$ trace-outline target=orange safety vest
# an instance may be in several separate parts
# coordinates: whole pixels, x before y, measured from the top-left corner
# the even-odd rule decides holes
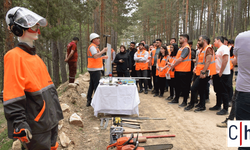
[[[157,64],[159,69],[165,67],[169,58],[169,55],[168,55],[164,57],[163,57],[161,61],[160,62],[160,58],[157,59]],[[161,72],[156,69],[156,76],[162,77],[166,77],[166,74],[169,68],[165,68],[165,69],[161,71]]]
[[[232,61],[234,57],[234,55],[230,57],[230,70],[233,70],[234,69],[234,65],[233,65]],[[233,46],[228,46],[229,50],[230,51],[232,47]]]
[[[87,68],[90,69],[102,69],[103,65],[102,59],[101,57],[96,59],[93,57],[90,51],[90,47],[94,46],[99,54],[100,51],[97,45],[93,43],[92,42],[88,48],[87,54],[88,58],[88,63]]]
[[[189,45],[188,44],[186,45],[185,46],[180,48],[177,53],[176,58],[177,59],[181,57],[181,52],[182,54],[183,49],[187,47],[189,49],[189,53],[187,57],[183,59],[183,61],[176,66],[175,67],[175,71],[182,72],[190,72],[191,70],[191,49]]]
[[[169,62],[172,63],[177,60],[176,59],[175,56],[172,57],[170,57]],[[169,72],[171,78],[174,78],[174,73],[175,73],[175,71],[171,71],[171,70]],[[169,68],[170,69],[170,68]]]
[[[156,51],[156,49],[155,49],[151,51],[152,55],[151,58],[152,56],[151,63],[152,67],[154,64],[154,58]]]
[[[201,71],[202,71],[205,65],[206,60],[205,56],[206,57],[205,55],[208,47],[209,47],[213,48],[209,45],[205,47],[203,51],[202,49],[198,55],[198,60],[196,68],[196,75],[199,76]],[[215,55],[213,50],[213,56],[212,56],[210,64],[207,70],[209,70],[210,71],[209,76],[214,75],[216,74],[216,70]]]
[[[145,62],[140,62],[136,61],[135,63],[136,67],[135,65],[135,70],[147,70],[148,68],[148,64],[145,60]],[[136,55],[138,56],[136,57],[144,57],[144,56],[147,51],[145,50],[142,51],[142,53],[140,53],[140,50],[138,50]]]

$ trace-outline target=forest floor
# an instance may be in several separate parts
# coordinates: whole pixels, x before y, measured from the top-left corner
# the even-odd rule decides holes
[[[173,144],[173,150],[235,150],[238,148],[227,148],[227,128],[220,128],[216,127],[216,123],[224,121],[227,116],[218,116],[215,111],[209,111],[208,108],[214,106],[216,101],[212,86],[210,88],[210,103],[206,104],[207,110],[203,112],[197,113],[192,111],[184,112],[183,108],[179,108],[177,104],[168,104],[165,98],[169,96],[169,92],[166,91],[163,98],[155,97],[154,98],[150,91],[149,94],[139,94],[140,98],[139,111],[140,117],[161,118],[166,118],[166,120],[142,120],[143,123],[141,124],[142,130],[152,130],[169,129],[169,132],[165,132],[150,134],[143,134],[143,136],[148,135],[174,134],[176,137],[172,138],[148,139],[146,143],[139,144],[142,146],[144,145],[165,144]],[[111,122],[106,130],[100,130],[100,118],[105,116],[99,113],[98,117],[94,117],[94,111],[92,107],[86,107],[86,98],[84,98],[79,94],[83,93],[87,93],[89,83],[88,82],[89,75],[87,73],[81,76],[80,74],[78,79],[79,85],[76,89],[72,88],[68,89],[68,83],[62,84],[58,89],[60,103],[65,103],[70,106],[70,112],[64,112],[64,120],[60,121],[60,125],[63,125],[59,131],[59,135],[63,131],[69,138],[72,141],[66,149],[62,147],[58,137],[59,150],[105,150],[109,143],[109,130]],[[69,117],[74,113],[77,113],[82,119],[84,126],[83,128],[73,125],[68,124]],[[1,123],[1,121],[6,119],[3,116],[3,109],[0,104],[0,136],[6,129],[6,122]],[[0,138],[0,149],[2,145]],[[182,102],[182,98],[180,98],[180,103]],[[109,115],[104,117],[110,117]]]

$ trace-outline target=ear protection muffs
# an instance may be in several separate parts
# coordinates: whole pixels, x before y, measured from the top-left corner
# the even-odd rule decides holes
[[[10,14],[9,13],[8,18],[10,19],[10,23],[9,26],[13,34],[17,35],[15,36],[21,37],[22,36],[24,32],[24,28],[23,28],[19,25],[14,22],[14,15]]]

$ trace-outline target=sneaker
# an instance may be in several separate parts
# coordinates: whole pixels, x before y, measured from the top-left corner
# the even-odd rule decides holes
[[[187,103],[186,102],[182,102],[181,106],[180,104],[179,107],[183,107],[187,106]]]
[[[201,112],[206,110],[206,108],[204,107],[200,107],[196,109],[195,108],[194,112]]]
[[[224,109],[221,110],[215,114],[219,115],[227,115],[228,113],[228,111]]]
[[[169,97],[164,100],[172,100],[173,98],[173,96],[169,96]]]
[[[144,90],[140,90],[139,93],[142,93],[143,91]]]
[[[156,97],[160,95],[158,94],[154,94],[153,98],[154,97]]]
[[[159,97],[163,97],[162,93],[161,95],[160,93]]]
[[[194,105],[193,104],[189,104],[188,106],[184,108],[185,111],[189,111],[189,110],[193,109]]]
[[[195,108],[197,108],[201,107],[201,104],[199,102],[196,106],[195,104]]]
[[[148,92],[149,91],[145,90],[144,94],[148,94]]]
[[[153,88],[149,88],[148,91],[151,91],[152,89]]]
[[[178,104],[178,101],[175,99],[174,99],[170,102],[167,103],[171,104]]]
[[[220,123],[215,124],[217,125],[217,127],[226,128],[227,128],[227,124],[228,118],[226,118],[226,120]]]
[[[91,106],[91,102],[89,101],[87,101],[86,107],[87,107]]]
[[[222,107],[218,106],[215,105],[214,107],[210,107],[209,110],[221,110],[221,108]]]

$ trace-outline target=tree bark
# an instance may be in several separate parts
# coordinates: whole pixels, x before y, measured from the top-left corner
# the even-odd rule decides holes
[[[176,8],[177,6],[176,17],[176,38],[178,42],[179,34],[179,0],[177,0],[177,2],[176,6],[177,4]]]
[[[186,32],[183,33],[187,33],[187,25],[188,21],[188,17],[189,13],[188,15],[189,4],[189,0],[186,0],[186,12],[185,25],[185,30]]]
[[[201,12],[200,19],[200,30],[199,35],[201,35],[202,31],[201,33],[202,29],[202,24],[203,20],[202,19],[204,7],[204,0],[202,0]]]
[[[61,74],[62,83],[66,82],[67,80],[66,64],[64,60],[65,58],[65,49],[64,51],[62,40],[59,39],[57,42],[58,51],[59,57],[60,68]]]
[[[53,81],[55,86],[58,87],[60,83],[59,68],[59,57],[57,45],[56,41],[52,40],[51,46],[52,48],[51,47],[52,51],[52,55],[53,69]]]
[[[212,39],[216,38],[215,37],[216,21],[216,17],[217,9],[217,0],[214,0],[214,8],[213,21],[213,34]]]

